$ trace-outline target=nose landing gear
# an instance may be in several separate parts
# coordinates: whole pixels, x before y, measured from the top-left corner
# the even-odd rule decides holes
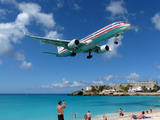
[[[114,44],[118,44],[118,40],[117,42],[119,34],[118,33],[115,37],[115,39]]]

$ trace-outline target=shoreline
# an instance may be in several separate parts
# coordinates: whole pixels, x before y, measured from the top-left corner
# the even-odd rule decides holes
[[[120,118],[119,117],[119,113],[115,113],[105,114],[107,116],[107,120],[122,120],[120,119],[125,120],[131,120],[131,117],[133,114],[138,115],[143,111],[129,112],[125,112],[124,110],[124,116]],[[159,117],[154,119],[156,120],[160,120],[160,108],[156,109],[152,109],[152,113],[148,114],[145,113],[145,116],[155,116],[155,117],[159,115]],[[101,115],[97,115],[96,117],[92,117],[92,120],[104,120],[102,118],[103,114]]]

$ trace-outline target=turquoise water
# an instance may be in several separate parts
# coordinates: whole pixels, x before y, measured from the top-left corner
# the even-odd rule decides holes
[[[57,120],[57,113],[56,106],[58,105],[58,101],[61,100],[65,100],[66,102],[66,109],[64,110],[64,114],[65,120],[79,120],[83,119],[84,114],[85,114],[90,110],[93,116],[93,117],[99,115],[111,113],[118,113],[120,107],[121,108],[125,110],[125,112],[132,112],[146,110],[154,104],[156,106],[152,109],[160,108],[160,102],[159,104],[160,97],[158,96],[68,96],[63,94],[59,95],[54,94],[52,95],[0,95],[0,120]],[[78,112],[77,117],[76,119],[72,118],[71,112],[74,113]]]

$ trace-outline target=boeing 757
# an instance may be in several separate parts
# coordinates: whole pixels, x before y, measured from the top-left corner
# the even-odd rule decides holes
[[[122,21],[120,22],[115,22],[93,33],[79,40],[78,39],[68,40],[51,39],[49,38],[41,37],[26,35],[24,36],[40,40],[44,43],[49,44],[56,46],[57,46],[58,52],[59,53],[49,52],[44,52],[42,53],[54,54],[58,57],[75,56],[77,52],[78,53],[82,52],[85,53],[89,53],[88,57],[87,55],[87,59],[93,58],[92,57],[91,52],[100,53],[104,53],[108,51],[111,51],[111,48],[107,45],[98,46],[97,44],[110,38],[115,37],[115,39],[114,44],[118,44],[118,36],[123,33],[130,29],[131,25],[128,23]]]

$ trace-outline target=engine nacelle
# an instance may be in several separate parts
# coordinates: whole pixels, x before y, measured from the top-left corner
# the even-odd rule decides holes
[[[104,45],[99,47],[101,48],[98,50],[98,53],[104,53],[108,51],[111,51],[111,48],[108,47],[110,46]]]
[[[80,40],[74,39],[73,40],[69,42],[67,46],[69,46],[67,47],[71,49],[77,47],[78,47],[80,42],[78,41]]]

